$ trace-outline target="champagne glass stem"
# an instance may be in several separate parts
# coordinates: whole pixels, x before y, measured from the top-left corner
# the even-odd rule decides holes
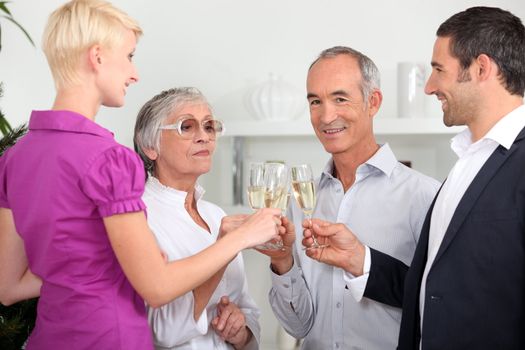
[[[307,221],[308,219],[310,229],[312,234],[311,236],[313,241],[312,245],[308,247],[303,248],[304,250],[313,249],[323,248],[328,246],[328,244],[321,244],[318,242],[316,237],[313,231],[312,216],[311,214],[305,214]]]

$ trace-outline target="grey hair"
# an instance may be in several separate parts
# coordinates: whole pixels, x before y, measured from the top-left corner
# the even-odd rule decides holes
[[[333,58],[339,55],[348,55],[356,59],[358,62],[362,77],[361,85],[360,87],[364,100],[367,101],[370,94],[375,90],[380,90],[380,74],[378,69],[374,62],[367,56],[356,50],[349,47],[341,46],[336,46],[322,51],[313,63],[309,66],[309,71],[315,63],[322,59],[329,58]]]
[[[180,87],[163,91],[146,102],[139,112],[136,121],[134,132],[134,144],[135,150],[140,156],[144,163],[146,173],[153,173],[156,163],[145,154],[144,150],[153,150],[160,155],[161,126],[163,126],[166,120],[173,112],[189,103],[201,103],[206,105],[211,111],[211,107],[205,97],[197,88],[191,87]]]

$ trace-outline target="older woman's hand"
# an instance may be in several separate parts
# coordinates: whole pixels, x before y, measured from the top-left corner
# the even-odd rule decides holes
[[[247,219],[250,216],[246,214],[236,214],[238,215],[233,215],[225,216],[222,218],[218,236],[219,238],[236,229],[242,225]]]
[[[271,266],[275,273],[279,274],[283,274],[290,270],[293,264],[293,257],[292,252],[294,243],[296,238],[295,231],[295,226],[288,218],[283,216],[281,219],[281,225],[280,229],[281,237],[283,244],[283,248],[280,250],[266,250],[256,249],[260,252],[270,257],[271,259]]]
[[[246,320],[244,314],[235,303],[231,302],[227,296],[223,296],[217,306],[217,315],[211,322],[211,324],[216,333],[225,341],[233,345],[235,349],[242,349],[251,339],[253,335],[252,333],[246,325]]]
[[[274,250],[256,249],[260,252],[270,257],[272,261],[286,258],[289,255],[291,255],[296,236],[295,233],[295,227],[291,221],[286,217],[282,216],[281,219],[281,225],[279,229],[280,234],[283,244],[283,248],[280,250],[272,249]]]

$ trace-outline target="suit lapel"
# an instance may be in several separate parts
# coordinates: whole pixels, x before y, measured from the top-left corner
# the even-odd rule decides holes
[[[417,267],[418,271],[421,270],[420,275],[418,272],[418,281],[422,276],[424,267],[426,263],[427,259],[429,238],[429,233],[430,229],[432,212],[436,201],[443,186],[445,182],[443,182],[440,187],[435,196],[427,212],[424,223],[423,223],[413,259],[411,264],[411,268],[415,269]]]
[[[435,259],[433,265],[437,262],[446,250],[454,238],[466,218],[472,209],[480,195],[492,178],[497,172],[502,165],[516,149],[519,142],[525,135],[525,129],[524,127],[509,150],[500,145],[496,149],[481,168],[475,177],[460,201],[453,215],[442,242]]]

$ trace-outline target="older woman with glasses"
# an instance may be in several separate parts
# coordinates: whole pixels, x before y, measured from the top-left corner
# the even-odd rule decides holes
[[[154,97],[143,106],[137,118],[135,129],[135,145],[144,162],[149,177],[146,183],[143,199],[148,208],[148,222],[168,260],[176,260],[198,253],[241,224],[247,216],[241,215],[227,217],[221,208],[202,199],[205,190],[197,183],[198,178],[210,170],[217,139],[224,131],[224,124],[213,117],[210,107],[204,96],[196,88],[172,88]],[[258,348],[260,329],[258,322],[259,310],[248,293],[242,257],[239,253],[232,261],[203,284],[161,308],[148,308],[149,321],[153,331],[155,344],[158,349],[241,349]]]

